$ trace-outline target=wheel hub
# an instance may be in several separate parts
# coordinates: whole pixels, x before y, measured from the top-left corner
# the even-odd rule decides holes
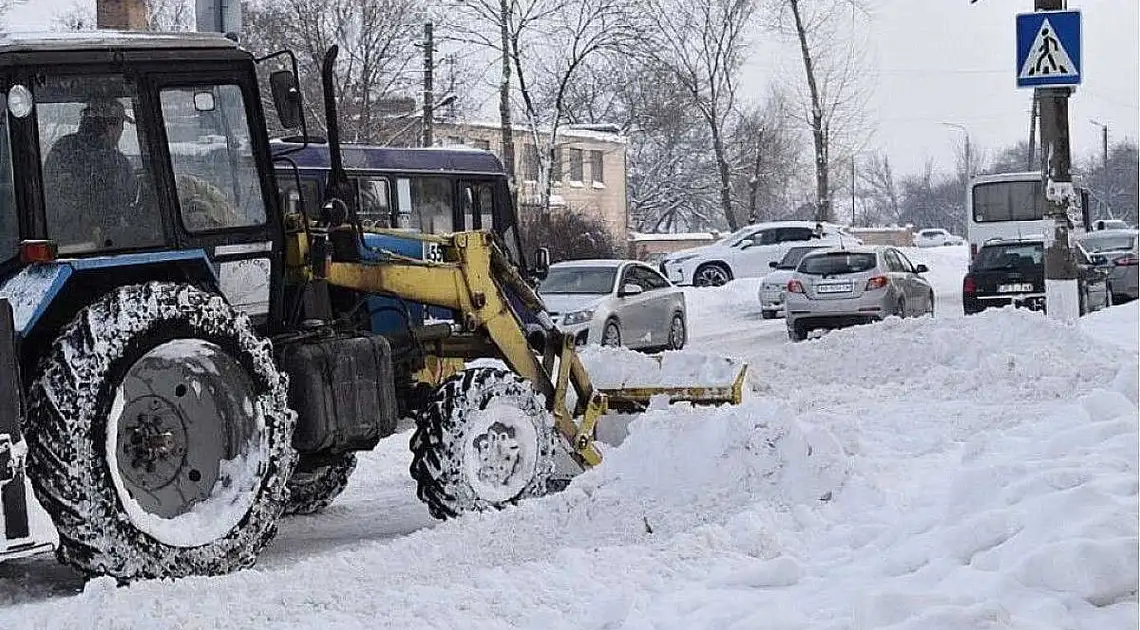
[[[176,406],[158,396],[144,396],[132,401],[124,411],[123,424],[120,430],[120,447],[127,460],[123,462],[122,472],[129,481],[148,491],[160,488],[170,483],[177,476],[187,449],[185,424]]]
[[[502,404],[493,403],[472,418],[472,430],[465,449],[465,462],[471,485],[477,494],[486,501],[499,502],[510,500],[521,493],[535,474],[536,466],[537,433],[531,420],[522,410]]]

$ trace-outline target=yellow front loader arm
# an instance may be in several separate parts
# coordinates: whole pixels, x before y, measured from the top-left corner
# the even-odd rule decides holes
[[[402,238],[422,241],[440,249],[442,262],[420,260],[385,252],[375,261],[329,259],[324,268],[315,270],[331,285],[365,293],[394,296],[409,302],[431,305],[457,311],[462,332],[436,345],[441,358],[473,359],[483,357],[503,359],[513,371],[530,381],[538,392],[544,395],[554,416],[557,429],[570,444],[575,457],[582,466],[596,466],[602,459],[593,439],[598,419],[607,412],[611,398],[620,409],[645,405],[652,396],[663,394],[676,401],[740,403],[743,373],[730,388],[644,388],[601,391],[594,387],[570,336],[561,334],[545,319],[546,346],[540,354],[530,347],[524,325],[508,302],[506,289],[540,320],[548,317],[541,300],[486,231],[463,232],[445,236],[400,232],[391,233]],[[293,231],[289,236],[287,260],[294,278],[315,272],[307,262],[309,243],[307,231]],[[567,393],[573,386],[577,403],[574,409],[567,408]],[[356,232],[341,237],[356,239]]]

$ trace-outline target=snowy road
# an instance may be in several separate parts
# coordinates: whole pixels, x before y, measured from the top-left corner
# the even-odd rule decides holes
[[[755,306],[755,280],[742,280],[722,289],[688,290],[693,349],[746,357],[756,393],[740,408],[658,410],[641,415],[622,447],[608,450],[605,465],[578,478],[566,492],[510,510],[436,524],[414,496],[404,432],[365,456],[346,493],[322,515],[288,519],[256,568],[219,578],[139,583],[115,590],[107,579],[87,583],[45,557],[0,565],[0,629],[54,628],[537,628],[712,628],[955,630],[964,628],[1133,629],[1138,623],[1137,448],[1140,305],[1132,304],[1092,315],[1076,326],[1060,326],[1032,313],[1004,311],[964,319],[957,296],[966,258],[962,247],[913,254],[930,267],[938,298],[936,319],[897,320],[828,334],[818,341],[790,344],[782,320],[762,321]]]

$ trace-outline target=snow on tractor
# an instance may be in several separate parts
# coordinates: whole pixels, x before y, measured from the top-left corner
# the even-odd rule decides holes
[[[355,455],[395,432],[398,417],[415,417],[412,472],[421,498],[438,519],[500,507],[553,491],[568,481],[555,470],[562,459],[583,468],[600,463],[594,428],[608,409],[636,409],[658,395],[701,403],[740,402],[743,367],[722,387],[595,389],[571,339],[553,325],[531,283],[548,261],[524,261],[502,166],[485,174],[487,225],[441,234],[426,233],[427,212],[404,187],[384,188],[388,204],[419,222],[419,232],[372,210],[363,221],[362,191],[343,163],[331,86],[336,50],[329,50],[323,70],[329,166],[319,201],[306,199],[295,158],[300,149],[269,142],[259,86],[266,78],[281,127],[300,131],[300,148],[308,145],[294,57],[286,51],[258,60],[221,35],[100,33],[0,39],[3,116],[0,120],[0,483],[0,560],[54,550],[61,561],[87,574],[131,579],[222,574],[254,563],[284,514],[318,512],[343,489],[355,465]],[[450,224],[462,226],[463,209],[456,203]],[[412,163],[433,150],[407,150]],[[292,189],[274,169],[295,175]]]

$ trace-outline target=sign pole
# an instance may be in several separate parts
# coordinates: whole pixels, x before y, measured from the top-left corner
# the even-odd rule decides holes
[[[1080,316],[1080,301],[1078,281],[1078,271],[1070,238],[1074,223],[1070,216],[1080,216],[1079,206],[1080,200],[1072,186],[1068,104],[1071,87],[1048,87],[1035,89],[1040,115],[1042,190],[1044,197],[1044,215],[1052,221],[1052,234],[1047,227],[1044,257],[1047,314],[1050,318],[1065,321],[1074,321]],[[1064,0],[1035,0],[1036,11],[1064,10]]]

